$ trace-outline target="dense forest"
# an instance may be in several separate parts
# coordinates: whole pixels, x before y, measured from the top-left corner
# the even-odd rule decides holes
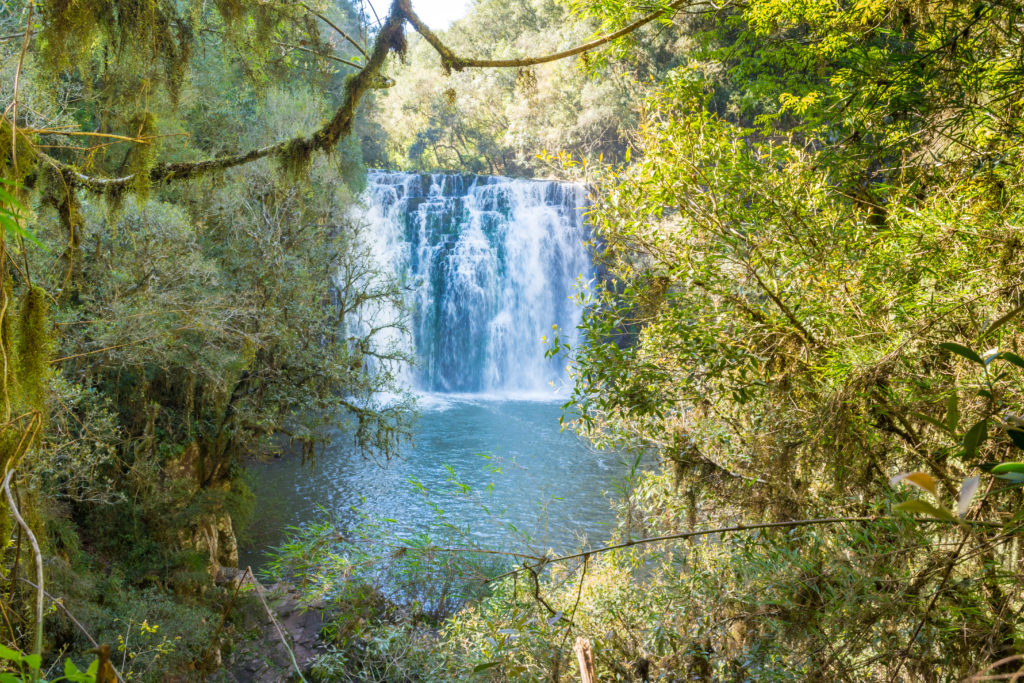
[[[0,681],[245,680],[238,663],[282,639],[291,657],[261,680],[390,681],[918,681],[1015,680],[1024,675],[1024,315],[1024,8],[1011,0],[475,0],[467,17],[436,33],[422,23],[413,0],[372,4],[345,0],[5,0],[0,3],[0,464]],[[443,515],[421,536],[394,538],[380,519],[343,529],[328,517],[297,529],[259,580],[290,585],[299,607],[320,614],[317,656],[298,661],[254,577],[239,569],[238,540],[260,498],[248,485],[247,468],[268,457],[315,459],[327,443],[344,438],[354,456],[388,462],[411,436],[418,405],[402,370],[415,360],[399,342],[407,284],[380,266],[360,207],[371,168],[553,179],[586,185],[596,279],[574,295],[584,312],[577,336],[556,328],[542,343],[570,369],[563,428],[638,463],[613,494],[617,522],[609,537],[573,553],[481,546]]]

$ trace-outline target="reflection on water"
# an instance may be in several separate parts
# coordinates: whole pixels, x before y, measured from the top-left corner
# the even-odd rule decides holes
[[[349,509],[357,504],[373,515],[395,519],[409,532],[424,528],[437,515],[430,502],[444,510],[448,522],[467,530],[472,541],[491,548],[569,551],[582,543],[598,544],[608,538],[614,519],[609,494],[629,470],[619,454],[594,452],[572,433],[559,431],[560,404],[549,398],[533,400],[478,396],[428,395],[420,402],[423,412],[415,430],[415,441],[389,463],[371,462],[341,444],[332,446],[306,466],[295,457],[249,468],[259,503],[242,551],[241,564],[261,565],[265,550],[286,540],[286,528],[318,519],[321,506],[348,521],[357,519]],[[418,481],[431,494],[429,500],[410,480]]]

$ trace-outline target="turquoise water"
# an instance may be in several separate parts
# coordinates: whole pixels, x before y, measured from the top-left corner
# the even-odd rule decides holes
[[[350,508],[358,505],[371,514],[396,520],[405,531],[423,530],[435,520],[439,506],[448,522],[466,531],[466,540],[489,548],[567,551],[585,545],[598,545],[609,537],[614,515],[610,502],[630,467],[619,454],[595,452],[573,433],[559,430],[560,403],[554,399],[535,400],[468,395],[427,395],[421,401],[422,414],[415,429],[415,440],[386,464],[367,459],[338,442],[305,466],[295,457],[249,468],[259,505],[242,547],[241,565],[262,566],[267,549],[285,540],[287,528],[320,519],[322,507],[353,523],[358,517]],[[430,493],[427,497],[412,479]]]

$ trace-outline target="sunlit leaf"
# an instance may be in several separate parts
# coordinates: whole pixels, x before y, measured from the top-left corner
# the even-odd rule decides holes
[[[889,481],[893,487],[902,482],[909,483],[929,492],[934,496],[937,496],[937,488],[935,479],[930,475],[924,472],[913,472],[909,473],[903,473],[895,476]]]
[[[955,521],[955,518],[950,511],[941,506],[937,506],[920,499],[915,499],[894,505],[895,510],[911,513],[920,513],[925,514],[936,519]]]
[[[1024,473],[1024,462],[1009,462],[999,464],[991,468],[990,472],[993,474],[1001,474],[1015,472],[1020,473]]]

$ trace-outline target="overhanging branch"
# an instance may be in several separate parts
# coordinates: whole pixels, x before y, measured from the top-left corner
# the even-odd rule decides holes
[[[677,0],[658,10],[644,16],[623,28],[576,47],[542,56],[513,59],[477,59],[458,56],[439,39],[414,11],[411,5],[411,0],[397,0],[409,21],[413,26],[441,56],[443,65],[448,69],[459,71],[465,68],[515,68],[529,66],[556,61],[591,51],[632,33],[644,26],[662,17],[673,14],[694,0]]]
[[[391,50],[404,50],[404,15],[397,0],[395,0],[364,67],[346,81],[342,103],[328,122],[308,136],[301,136],[244,152],[203,161],[158,163],[149,170],[149,179],[153,184],[198,177],[212,172],[226,170],[264,158],[281,155],[307,156],[313,153],[330,151],[350,132],[360,100],[370,90],[379,87],[386,81],[380,72]],[[136,174],[113,178],[88,175],[74,167],[41,152],[37,152],[42,160],[54,167],[62,176],[70,189],[78,188],[97,193],[125,190],[139,179]]]
[[[477,59],[458,56],[427,27],[412,8],[411,0],[393,0],[389,12],[363,68],[346,81],[343,100],[332,118],[319,129],[307,136],[300,136],[236,154],[201,161],[157,163],[148,171],[150,183],[162,183],[193,178],[247,164],[260,159],[275,156],[294,156],[304,158],[316,152],[329,152],[350,132],[360,100],[369,90],[390,85],[381,72],[390,51],[404,52],[405,47],[404,24],[407,20],[441,56],[444,65],[450,69],[522,67],[556,61],[591,51],[625,36],[662,17],[672,15],[694,0],[676,0],[616,31],[571,49],[541,56],[516,59]],[[85,174],[75,167],[38,151],[40,158],[59,172],[69,190],[82,189],[96,193],[116,192],[128,189],[139,180],[137,174],[113,178]]]

